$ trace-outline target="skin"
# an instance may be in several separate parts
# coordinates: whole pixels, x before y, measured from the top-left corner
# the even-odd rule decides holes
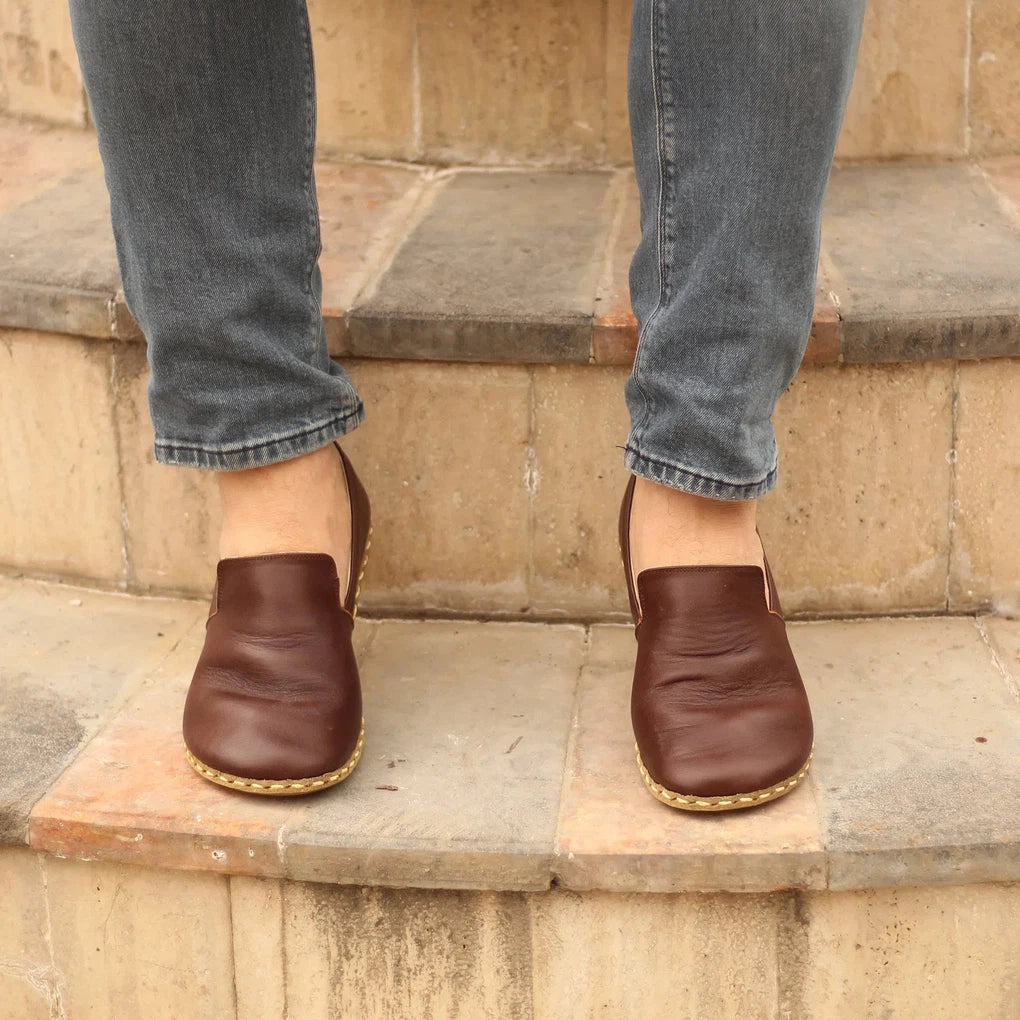
[[[218,474],[223,513],[220,558],[287,552],[327,552],[335,558],[342,579],[349,571],[351,531],[346,484],[339,457],[332,444],[307,455],[262,468]],[[631,529],[632,558],[635,576],[647,567],[707,564],[762,564],[762,549],[756,533],[756,501],[720,501],[688,494],[639,478],[636,484]]]
[[[222,509],[222,526],[219,550],[220,558],[277,553],[304,552],[327,552],[336,561],[341,579],[349,577],[351,526],[348,494],[340,457],[332,444],[303,456],[261,468],[217,473]]]

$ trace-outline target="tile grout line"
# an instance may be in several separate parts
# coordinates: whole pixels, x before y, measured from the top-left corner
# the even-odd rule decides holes
[[[49,955],[52,987],[49,991],[50,1020],[66,1020],[67,1015],[63,1005],[58,969],[56,965],[52,939],[52,921],[48,888],[48,877],[46,869],[46,859],[43,853],[36,852],[36,859],[38,864],[43,892],[44,914],[45,919],[44,940]]]
[[[127,590],[134,586],[132,558],[130,551],[130,522],[127,509],[126,488],[122,440],[118,413],[119,401],[119,363],[117,342],[111,345],[110,361],[109,386],[111,405],[111,422],[113,433],[113,442],[120,502],[121,548],[122,589]]]
[[[952,606],[952,597],[951,588],[957,551],[955,538],[956,526],[958,450],[958,420],[960,363],[957,359],[953,363],[951,385],[950,428],[950,448],[947,454],[950,468],[947,507],[947,535],[946,568],[943,609],[944,613],[950,614]]]
[[[966,157],[970,154],[972,139],[970,92],[971,86],[971,69],[973,42],[973,20],[974,0],[967,0],[965,44],[963,70],[963,153]]]
[[[589,364],[597,364],[594,341],[600,310],[599,305],[600,299],[604,296],[611,298],[615,261],[615,254],[622,231],[627,205],[627,186],[633,171],[625,170],[614,171],[605,200],[612,210],[609,226],[605,239],[605,244],[597,278],[592,308],[592,333],[589,352]]]
[[[227,908],[229,924],[229,951],[231,971],[231,988],[233,1003],[233,1010],[234,1020],[239,1020],[238,1013],[238,1003],[235,942],[234,925],[233,894],[233,876],[229,874],[220,876],[226,881],[227,899]]]
[[[537,458],[536,445],[537,441],[536,366],[530,364],[527,368],[528,378],[528,419],[523,480],[527,496],[528,509],[526,527],[527,554],[525,584],[527,604],[531,605],[535,594],[536,566],[537,494],[540,482],[540,472]]]
[[[556,887],[560,881],[558,865],[560,858],[560,839],[567,799],[567,789],[568,778],[576,750],[579,731],[579,718],[582,681],[589,664],[592,644],[592,626],[588,625],[584,627],[584,636],[581,653],[581,660],[575,676],[568,735],[562,763],[560,784],[552,851],[550,859],[550,888]]]
[[[981,639],[989,654],[993,666],[1000,674],[1007,688],[1014,698],[1020,701],[1020,686],[1007,664],[1003,661],[996,644],[984,624],[983,617],[974,617],[975,626]]]
[[[347,323],[355,310],[372,296],[406,242],[429,210],[441,188],[438,184],[440,178],[434,167],[419,168],[416,179],[401,198],[396,201],[375,235],[365,247],[366,255],[364,266],[356,276],[349,308],[343,310],[343,318]]]

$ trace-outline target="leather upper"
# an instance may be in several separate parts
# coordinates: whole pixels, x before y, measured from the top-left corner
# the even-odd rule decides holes
[[[184,711],[183,732],[186,745],[203,764],[230,775],[254,779],[300,779],[321,776],[342,766],[352,756],[361,732],[362,710],[360,682],[352,644],[357,580],[368,539],[369,503],[346,458],[341,452],[352,504],[352,577],[339,580],[333,557],[320,553],[293,553],[233,558],[220,561],[205,643],[190,687]]]
[[[770,571],[756,566],[697,566],[652,568],[641,572],[634,590],[630,558],[629,530],[634,478],[630,480],[621,512],[621,538],[638,646],[632,691],[632,721],[641,759],[653,780],[672,792],[703,797],[723,797],[760,791],[795,776],[810,757],[814,729],[807,697],[786,633]],[[772,596],[766,602],[766,583]]]

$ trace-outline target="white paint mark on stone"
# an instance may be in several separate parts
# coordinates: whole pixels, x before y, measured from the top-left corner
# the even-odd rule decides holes
[[[226,857],[225,851],[219,850],[212,850],[211,853],[212,858],[218,862],[222,862]]]

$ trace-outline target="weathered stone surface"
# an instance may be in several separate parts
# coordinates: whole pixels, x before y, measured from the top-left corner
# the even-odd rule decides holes
[[[969,79],[970,151],[980,153],[1013,153],[1020,149],[1020,7],[1012,0],[976,0],[971,8]]]
[[[952,512],[953,532],[948,595],[951,609],[960,610],[989,607],[1000,613],[1020,614],[1020,475],[1020,446],[1017,427],[1020,422],[1020,359],[1003,359],[959,365],[956,402],[955,477]]]
[[[284,935],[288,1015],[313,1020],[339,1020],[343,1018],[436,1017],[445,1020],[531,1020],[529,913],[524,894],[404,889],[376,889],[287,882],[284,888]]]
[[[44,863],[54,965],[61,978],[61,1001],[65,1016],[117,1020],[124,1017],[181,1018],[192,1020],[219,1020],[234,1016],[233,970],[228,883],[223,876],[150,871],[107,864],[47,859]]]
[[[838,156],[849,160],[909,155],[958,156],[965,152],[965,70],[968,35],[968,6],[956,0],[875,0],[868,2],[858,62],[837,151]]]
[[[952,164],[934,167],[900,166],[844,169],[832,174],[823,226],[828,260],[843,322],[843,360],[851,362],[893,361],[1003,356],[1015,352],[1020,328],[1015,267],[1020,261],[1020,234],[1005,216],[983,176],[968,165]]]
[[[362,592],[362,608],[394,610],[450,609],[475,613],[519,612],[528,604],[527,573],[529,538],[528,448],[530,425],[530,378],[523,366],[451,365],[363,362],[348,366],[366,404],[366,421],[343,442],[371,496],[373,507],[373,539]]]
[[[124,581],[120,488],[112,402],[110,352],[107,345],[83,342],[66,337],[0,329],[0,514],[0,564],[76,578],[93,578],[118,584]]]
[[[973,620],[972,619],[882,620],[797,625],[791,638],[803,674],[810,683],[816,717],[814,786],[823,820],[823,839],[828,859],[828,885],[834,889],[1016,880],[1020,873],[1020,818],[1012,808],[1020,775],[1020,706],[994,664]]]
[[[534,368],[534,408],[530,486],[533,518],[530,602],[532,610],[546,614],[597,615],[612,611],[624,613],[627,608],[618,548],[616,517],[628,476],[620,448],[625,443],[629,425],[622,391],[627,371],[621,368],[598,369],[588,366],[543,366]]]
[[[556,893],[531,897],[535,1016],[544,1020],[586,1020],[601,1017],[641,1020],[654,1017],[767,1020],[777,1017],[777,921],[783,908],[782,898],[771,896],[665,896]]]
[[[415,4],[412,0],[377,0],[339,5],[328,0],[309,0],[308,7],[315,61],[317,121],[316,141],[319,152],[401,159],[420,158],[420,115],[413,97],[416,73]]]
[[[583,630],[539,625],[393,622],[382,624],[362,671],[365,694],[366,746],[360,766],[342,788],[303,804],[282,834],[287,877],[325,882],[495,889],[543,888],[548,887],[564,758],[576,680],[583,658]]]
[[[0,272],[0,324],[103,339],[111,334],[112,299],[120,283],[109,218],[109,204],[100,169],[86,166],[63,177],[50,187],[0,215],[0,236],[3,240],[3,263]]]
[[[915,365],[825,366],[803,369],[779,403],[774,419],[779,451],[779,485],[760,504],[760,526],[786,612],[874,612],[944,608],[950,543],[947,504],[952,472],[952,365],[945,363]]]
[[[0,802],[0,842],[26,840],[30,809],[100,728],[148,669],[152,669],[178,640],[188,624],[194,621],[196,607],[188,603],[152,602],[90,592],[70,587],[0,579]]]
[[[354,354],[421,359],[495,361],[589,361],[591,324],[598,274],[612,214],[610,176],[603,173],[458,172],[436,197],[429,212],[403,245],[373,293],[353,310],[349,324],[350,345]]]
[[[811,773],[803,787],[762,809],[706,815],[677,811],[656,801],[645,789],[636,764],[630,716],[630,691],[636,646],[632,626],[601,626],[592,628],[591,651],[581,680],[570,754],[567,762],[555,870],[561,887],[609,890],[616,892],[763,891],[788,887],[823,888],[826,880],[824,857]]]
[[[38,855],[24,847],[4,846],[0,848],[0,887],[3,891],[3,923],[0,927],[0,1001],[4,1015],[17,1020],[47,1020],[60,1015],[61,991],[59,975],[54,970],[46,937],[47,925],[42,863]]]
[[[235,876],[229,878],[233,958],[233,971],[237,1016],[246,1020],[280,1020],[288,1015],[284,958],[283,905],[284,887],[280,881]]]
[[[603,17],[584,0],[523,1],[511,4],[450,3],[445,0],[418,0],[417,6],[417,57],[420,86],[420,138],[426,158],[440,162],[504,163],[509,162],[590,163],[601,159],[603,150],[603,83],[605,52]]]
[[[372,282],[388,252],[401,241],[406,230],[405,221],[424,184],[425,172],[373,164],[342,164],[319,162],[316,167],[322,249],[319,263],[323,281],[322,306],[331,353],[338,355],[347,352],[345,315],[362,289]],[[337,16],[346,16],[347,12],[337,8]]]
[[[119,443],[123,497],[124,547],[129,583],[136,589],[167,592],[193,592],[206,596],[211,592],[217,559],[220,516],[218,492],[214,472],[156,464],[154,453],[154,437],[145,393],[149,375],[143,344],[117,344],[114,348],[115,413]]]
[[[99,168],[99,158],[95,136],[89,132],[71,129],[61,129],[34,122],[23,123],[12,119],[0,120],[0,214],[33,198],[51,187],[67,174],[85,168]]]
[[[63,0],[6,0],[0,7],[0,109],[10,114],[42,118],[53,122],[83,126],[87,119],[87,105],[72,37],[68,6]]]
[[[608,164],[630,164],[632,160],[632,150],[627,99],[627,78],[632,0],[607,0],[604,17],[606,26],[605,39],[606,50],[605,63],[605,142],[604,159]]]
[[[991,617],[981,617],[978,622],[979,628],[987,639],[993,656],[993,660],[1002,673],[1005,684],[1016,698],[1020,701],[1020,621],[1015,616],[1011,619]]]
[[[901,1017],[954,1020],[965,1017],[1010,1020],[1017,1015],[1017,918],[1020,911],[1020,889],[1014,885],[972,885],[835,893],[810,893],[800,896],[795,915],[781,943],[779,970],[782,1018]]]
[[[979,165],[997,196],[1009,219],[1020,227],[1020,155],[1013,155],[984,160]]]

